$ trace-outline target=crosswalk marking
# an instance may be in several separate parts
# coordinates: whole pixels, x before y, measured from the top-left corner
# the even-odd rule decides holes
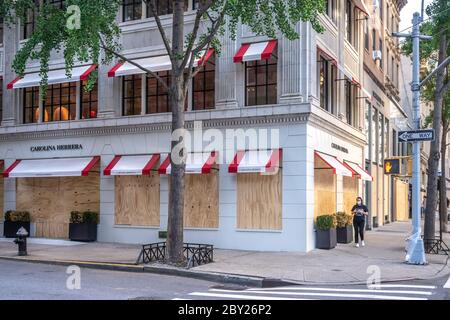
[[[418,291],[396,290],[392,290],[370,289],[357,289],[337,288],[333,288],[311,287],[278,287],[274,288],[252,289],[248,289],[248,291],[273,291],[284,290],[291,291],[289,290],[304,291],[322,291],[337,292],[372,293],[381,293],[402,294],[428,295],[432,295],[432,292],[428,291]]]
[[[278,297],[256,296],[251,295],[233,294],[219,293],[203,292],[193,292],[188,295],[197,296],[211,297],[224,298],[243,299],[254,300],[312,300],[310,299],[305,299],[286,297]],[[233,291],[228,291],[231,292]]]
[[[445,282],[444,288],[449,289],[450,287],[450,276],[449,278],[446,283]]]
[[[366,294],[353,294],[331,293],[309,292],[292,292],[270,291],[254,291],[256,290],[248,291],[236,290],[214,289],[209,290],[213,292],[230,293],[238,293],[242,295],[242,293],[260,294],[273,295],[282,295],[305,296],[325,297],[344,298],[348,298],[371,299],[394,300],[427,300],[427,298],[416,297],[400,296],[388,295]],[[261,296],[260,299],[263,297],[268,299],[272,299],[271,297],[267,297]]]

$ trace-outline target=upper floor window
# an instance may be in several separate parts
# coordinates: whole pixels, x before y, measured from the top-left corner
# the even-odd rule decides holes
[[[81,95],[81,119],[86,119],[97,118],[98,108],[98,83],[95,84],[91,91],[86,91],[84,88],[86,84],[86,80],[80,84],[82,92]]]
[[[49,3],[54,5],[56,7],[60,9],[64,9],[65,7],[65,0],[50,0]]]
[[[374,28],[372,31],[372,50],[375,51],[376,49],[376,31]]]
[[[366,50],[369,50],[369,25],[368,20],[364,20],[364,46]]]
[[[332,21],[336,24],[337,22],[337,0],[326,0],[325,3],[325,11],[327,15],[328,16],[330,17]]]
[[[142,4],[142,0],[124,0],[122,6],[123,16],[123,20],[124,22],[128,21],[137,20],[142,18],[142,9],[143,5]]]
[[[28,39],[35,30],[36,26],[39,9],[39,0],[35,0],[35,7],[34,9],[30,9],[28,10],[24,19],[21,24],[22,32],[21,31],[22,39]]]
[[[147,77],[147,108],[146,112],[149,114],[152,113],[162,113],[171,111],[169,100],[169,96],[168,92],[158,79],[154,77]],[[170,86],[171,80],[170,71],[163,71],[157,73],[167,86]]]
[[[25,124],[30,123],[35,123],[39,122],[40,114],[40,96],[39,87],[31,87],[23,89],[23,121]]]
[[[0,17],[0,44],[3,44],[3,37],[4,31],[3,33],[4,28],[3,19],[4,18]]]
[[[141,115],[142,105],[142,75],[132,75],[123,77],[122,103],[123,105],[123,116],[137,115]]]
[[[381,53],[381,57],[379,61],[380,65],[379,65],[381,70],[382,68],[383,70],[383,43],[382,39],[379,39],[379,50]]]
[[[172,1],[162,0],[155,0],[157,14],[160,16],[170,14],[174,13],[173,12],[173,3]],[[149,3],[147,3],[147,17],[152,17],[154,16]],[[189,6],[189,0],[185,0],[185,11],[187,11]],[[194,4],[195,8],[198,5],[195,0]]]
[[[357,107],[356,92],[355,87],[350,80],[351,79],[346,78],[344,86],[345,92],[346,117],[347,123],[355,127],[358,125],[357,116]]]
[[[329,61],[326,57],[319,53],[318,66],[318,76],[320,107],[326,110],[331,113],[334,113],[335,106],[336,100],[336,94],[337,92],[335,83],[337,76],[337,70],[336,66]]]
[[[44,122],[60,121],[75,120],[76,118],[77,94],[76,96],[77,88],[77,82],[72,82],[68,83],[64,83],[49,85],[44,103]]]
[[[390,18],[389,14],[390,10],[389,4],[386,4],[386,26],[389,31],[391,26],[390,23]]]
[[[275,51],[268,60],[253,61],[245,62],[245,105],[248,106],[256,105],[275,104],[277,103],[277,56]]]
[[[350,42],[352,42],[352,4],[350,0],[347,0],[346,2],[345,13],[345,23],[346,39]]]
[[[206,64],[198,73],[193,80],[192,91],[193,91],[192,98],[193,104],[191,109],[195,110],[214,109],[215,105],[215,58],[211,57]]]
[[[383,0],[378,0],[379,14],[380,19],[383,23]]]

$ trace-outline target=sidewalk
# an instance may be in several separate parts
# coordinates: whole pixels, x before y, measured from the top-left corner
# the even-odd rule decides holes
[[[265,278],[306,283],[343,283],[366,282],[369,275],[367,271],[369,266],[379,266],[381,281],[388,281],[410,279],[425,279],[450,274],[450,267],[447,263],[447,256],[441,255],[427,255],[428,265],[424,266],[407,265],[403,263],[405,255],[405,239],[410,229],[411,223],[396,222],[366,233],[366,247],[355,248],[353,244],[339,245],[334,250],[315,250],[306,254],[290,252],[259,252],[215,249],[215,263],[192,268],[188,272],[184,269],[177,269],[182,275],[199,275],[208,276],[213,280],[214,276],[239,275],[245,277]],[[69,264],[74,263],[92,264],[101,267],[105,265],[131,268],[141,271],[160,272],[166,271],[171,274],[178,274],[176,269],[159,264],[144,266],[136,266],[135,263],[140,251],[140,245],[131,245],[104,243],[80,243],[61,240],[30,239],[28,248],[29,256],[25,257],[17,257],[17,246],[9,239],[0,238],[0,258],[12,258],[29,261]],[[450,234],[445,234],[445,241],[450,244]]]

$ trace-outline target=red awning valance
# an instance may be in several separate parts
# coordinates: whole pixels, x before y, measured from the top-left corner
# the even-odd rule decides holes
[[[281,149],[276,149],[272,150],[261,150],[239,151],[236,154],[233,161],[229,166],[229,173],[267,173],[276,171],[280,166],[281,157],[282,151]]]
[[[210,173],[213,167],[216,163],[218,155],[217,151],[206,153],[189,153],[187,156],[185,174],[206,174]],[[160,174],[171,174],[171,162],[170,155],[168,155],[158,170]]]
[[[40,159],[32,160],[17,160],[8,168],[4,171],[3,176],[7,178],[16,178],[39,177],[54,177],[77,176],[87,176],[92,169],[100,160],[99,155],[94,157],[72,158]]]
[[[334,156],[329,155],[318,151],[315,151],[315,155],[320,158],[323,162],[329,166],[329,168],[333,170],[334,174],[352,177],[353,175],[353,171],[351,170]]]
[[[116,156],[111,162],[104,170],[104,175],[108,176],[111,175],[149,175],[152,170],[155,170],[159,162],[160,158],[160,154],[154,154],[152,155],[142,155],[120,156]]]
[[[270,59],[273,52],[277,45],[277,40],[272,40],[264,42],[243,44],[237,53],[234,57],[234,62],[239,63],[249,61],[266,60]]]
[[[352,162],[346,161],[344,161],[344,163],[349,169],[353,171],[354,175],[358,176],[360,179],[368,181],[373,181],[373,177],[365,170],[357,164]]]

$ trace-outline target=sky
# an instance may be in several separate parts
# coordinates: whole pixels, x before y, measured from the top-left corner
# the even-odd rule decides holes
[[[408,2],[405,6],[401,11],[401,15],[400,30],[404,30],[412,25],[413,12],[421,12],[421,4],[422,0],[408,0]],[[432,0],[425,0],[425,7],[432,2]],[[404,32],[410,32],[411,30],[409,29]]]

